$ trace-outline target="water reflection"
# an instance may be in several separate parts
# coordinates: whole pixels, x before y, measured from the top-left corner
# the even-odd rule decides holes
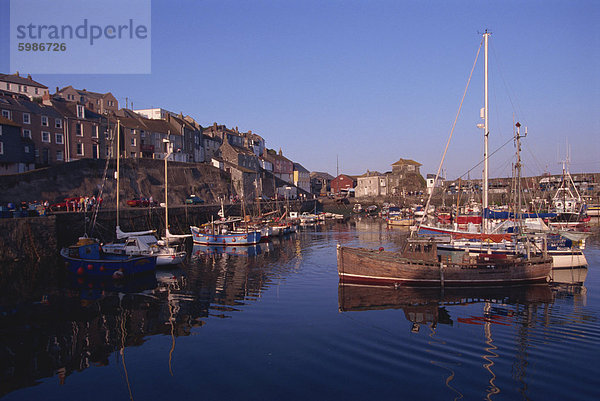
[[[588,269],[573,269],[568,271],[555,271],[553,283],[523,286],[472,288],[424,288],[408,287],[392,288],[339,284],[338,289],[338,307],[341,312],[349,312],[394,309],[402,310],[405,319],[410,323],[410,333],[422,333],[424,327],[431,340],[427,348],[437,343],[441,348],[431,355],[430,363],[442,368],[447,372],[444,383],[459,399],[465,397],[454,383],[461,362],[460,353],[455,354],[447,344],[452,337],[446,330],[441,336],[438,332],[438,324],[450,327],[456,326],[463,336],[467,332],[472,336],[474,332],[465,327],[482,327],[482,338],[472,337],[473,344],[481,343],[480,348],[481,367],[487,372],[485,398],[489,400],[502,391],[497,381],[496,365],[504,358],[514,359],[513,377],[519,384],[523,393],[527,390],[527,368],[529,364],[529,348],[536,329],[558,323],[552,319],[554,301],[567,293],[573,296],[577,305],[577,297],[586,292],[583,285]],[[575,321],[595,320],[593,316],[577,316],[584,313],[576,309],[569,318]],[[506,344],[506,330],[516,331],[515,345]],[[516,356],[506,355],[506,348],[516,347]],[[501,329],[500,343],[494,339],[494,329]],[[455,364],[448,362],[447,357],[458,360]]]
[[[107,366],[113,359],[123,371],[123,376],[127,379],[126,348],[142,346],[150,335],[168,335],[172,340],[168,357],[170,374],[174,374],[172,363],[177,337],[190,335],[193,329],[203,327],[208,317],[229,318],[247,302],[260,297],[265,288],[277,278],[294,272],[286,262],[295,258],[300,247],[297,237],[286,237],[268,244],[262,244],[243,250],[226,247],[194,247],[193,258],[187,266],[178,270],[166,270],[124,281],[102,280],[92,281],[66,275],[54,285],[38,291],[30,289],[9,300],[5,298],[0,310],[1,343],[0,356],[0,396],[21,388],[35,385],[47,377],[56,377],[60,384],[64,384],[70,375],[93,366]],[[21,279],[14,282],[22,288],[26,286],[27,280]],[[276,267],[268,261],[277,261]]]

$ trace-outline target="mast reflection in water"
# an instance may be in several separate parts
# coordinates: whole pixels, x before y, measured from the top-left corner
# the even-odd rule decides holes
[[[0,284],[0,396],[4,399],[197,399],[375,399],[598,399],[596,379],[600,372],[596,361],[600,335],[600,279],[596,272],[600,263],[598,236],[590,237],[586,251],[590,269],[567,269],[553,272],[553,283],[522,287],[456,289],[338,286],[335,249],[337,243],[355,246],[397,248],[406,232],[388,229],[376,219],[365,218],[355,221],[308,227],[292,236],[246,248],[193,246],[185,266],[124,282],[80,282],[65,275],[62,265],[3,266]]]

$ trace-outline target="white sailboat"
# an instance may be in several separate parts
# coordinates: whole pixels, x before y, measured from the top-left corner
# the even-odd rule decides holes
[[[121,230],[119,219],[119,203],[120,181],[120,151],[119,147],[120,135],[120,123],[118,120],[117,129],[117,141],[116,170],[115,174],[116,180],[116,235],[118,242],[109,243],[102,246],[103,252],[124,255],[156,256],[156,266],[175,265],[182,263],[186,255],[186,251],[180,251],[177,247],[171,246],[166,243],[160,241],[155,237],[156,230],[151,230],[132,232],[125,232]]]

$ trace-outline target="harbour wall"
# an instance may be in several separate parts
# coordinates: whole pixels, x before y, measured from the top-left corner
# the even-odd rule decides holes
[[[48,216],[0,219],[0,262],[17,261],[31,261],[57,258],[61,248],[75,243],[79,237],[85,234],[105,242],[114,241],[117,216],[116,209],[99,210],[96,215],[91,212],[60,212]],[[192,205],[169,207],[169,220],[170,232],[174,234],[190,234],[190,225],[199,225],[219,219],[218,213],[221,208],[217,203],[210,205]],[[123,231],[141,231],[155,229],[159,235],[164,234],[165,228],[165,208],[155,207],[153,208],[127,208],[119,211],[119,225]],[[274,215],[280,215],[289,204],[289,210],[303,212],[321,208],[315,199],[305,201],[291,201],[287,204],[271,202],[243,206],[239,203],[225,205],[224,209],[227,216],[240,216],[244,214],[253,215],[262,214],[270,212]]]

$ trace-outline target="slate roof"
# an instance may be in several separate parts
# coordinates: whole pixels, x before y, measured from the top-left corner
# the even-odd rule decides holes
[[[311,179],[313,178],[317,178],[329,180],[333,180],[334,178],[333,176],[325,172],[311,172],[310,175]]]
[[[18,84],[25,85],[47,89],[48,87],[31,79],[31,76],[26,77],[18,76],[15,74],[0,74],[0,81],[13,83]]]
[[[409,164],[417,166],[421,166],[422,164],[410,159],[403,159],[401,158],[396,162],[392,164],[392,166],[399,165],[405,165]]]

